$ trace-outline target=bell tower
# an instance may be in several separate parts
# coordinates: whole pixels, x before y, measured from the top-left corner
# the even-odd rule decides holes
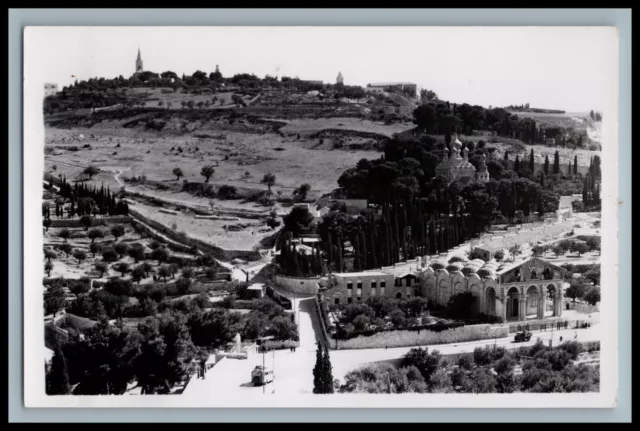
[[[143,62],[141,58],[141,55],[140,50],[139,48],[136,60],[135,69],[135,73],[139,73],[143,72]]]

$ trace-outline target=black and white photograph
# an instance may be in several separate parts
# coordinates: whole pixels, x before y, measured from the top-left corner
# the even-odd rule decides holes
[[[25,405],[35,407],[615,407],[617,400],[617,150],[618,35],[612,27],[32,27],[24,30],[24,363]]]

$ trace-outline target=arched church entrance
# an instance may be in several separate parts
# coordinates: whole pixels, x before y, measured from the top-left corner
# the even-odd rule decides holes
[[[555,285],[549,284],[546,288],[546,294],[545,303],[544,316],[547,317],[555,316],[556,314],[555,309],[556,311],[556,303],[557,289]]]
[[[485,293],[485,314],[489,316],[495,316],[496,314],[495,306],[496,298],[496,293],[493,287],[488,287]]]
[[[519,293],[517,287],[511,287],[507,292],[507,296],[506,319],[511,320],[518,319],[519,315]]]
[[[538,288],[535,285],[529,286],[526,292],[526,298],[525,317],[537,317],[538,309]]]

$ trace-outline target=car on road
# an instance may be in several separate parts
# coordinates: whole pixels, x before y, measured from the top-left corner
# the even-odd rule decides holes
[[[522,331],[515,334],[514,340],[516,343],[521,342],[525,342],[530,340],[532,336],[532,333],[528,331]]]
[[[274,375],[272,370],[269,370],[260,366],[256,366],[252,372],[251,377],[252,383],[256,386],[260,386],[265,385],[273,381]]]

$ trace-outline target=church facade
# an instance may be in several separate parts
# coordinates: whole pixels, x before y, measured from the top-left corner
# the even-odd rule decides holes
[[[471,181],[486,182],[489,180],[489,174],[486,165],[486,158],[483,154],[480,169],[476,170],[475,166],[468,161],[468,151],[466,148],[462,149],[462,145],[457,136],[455,140],[452,144],[452,149],[449,157],[436,167],[436,176],[443,176],[450,182],[457,180],[465,182]]]
[[[436,261],[420,273],[421,294],[435,304],[446,307],[451,297],[457,294],[468,292],[475,298],[472,307],[473,315],[483,314],[500,318],[503,322],[520,321],[562,316],[563,288],[565,269],[538,258],[530,258],[520,262],[501,264],[494,261],[485,262],[479,259],[468,262],[456,262],[448,265],[444,262]]]

